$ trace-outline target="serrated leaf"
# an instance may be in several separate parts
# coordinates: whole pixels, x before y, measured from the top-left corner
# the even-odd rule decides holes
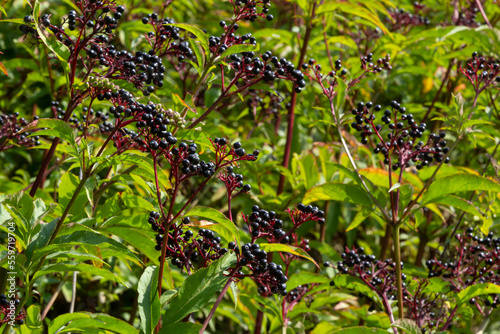
[[[346,288],[363,294],[370,298],[374,301],[381,305],[382,305],[380,299],[377,294],[366,285],[360,278],[344,274],[342,275],[338,275],[333,278],[334,284],[335,287]]]
[[[200,330],[201,330],[202,326],[201,324],[189,323],[175,323],[173,324],[167,324],[160,330],[159,334],[169,334],[173,333],[178,334],[199,334]]]
[[[335,334],[383,334],[387,334],[389,333],[385,330],[377,328],[371,328],[359,326],[357,327],[353,327],[337,330],[330,333]]]
[[[362,207],[360,211],[359,211],[346,229],[346,232],[350,231],[356,228],[362,223],[371,215],[373,211],[371,208],[363,207]]]
[[[139,314],[141,321],[141,327],[145,334],[152,334],[160,318],[160,314],[161,306],[157,288],[158,284],[158,280],[159,270],[157,266],[151,266],[146,268],[139,281],[138,286],[138,298]]]
[[[422,332],[420,328],[418,326],[415,321],[408,319],[398,319],[393,324],[392,322],[391,327],[395,327],[402,330],[406,333],[413,334],[421,334]]]
[[[317,274],[311,272],[303,271],[297,273],[290,276],[288,281],[287,284],[287,289],[290,291],[300,285],[315,283],[328,283],[330,280],[324,275]]]
[[[259,44],[254,45],[250,44],[236,44],[238,45],[233,45],[229,47],[226,51],[222,53],[219,57],[221,60],[230,55],[245,52],[256,52],[260,50],[260,48]]]
[[[440,198],[447,195],[459,192],[476,191],[491,191],[500,193],[500,184],[492,180],[476,175],[464,173],[455,174],[435,180],[430,186],[424,195],[422,200],[424,204],[437,202],[436,201]]]
[[[457,305],[463,304],[467,302],[471,299],[478,296],[490,294],[500,294],[500,286],[495,284],[489,283],[480,283],[471,286],[459,292],[457,296]]]
[[[111,271],[83,263],[79,263],[71,261],[67,262],[62,262],[45,266],[35,273],[33,277],[33,281],[40,277],[51,273],[70,272],[78,271],[93,275],[100,276],[112,281],[120,283],[128,287],[128,284],[119,277],[112,272]]]
[[[124,334],[138,334],[139,331],[124,321],[105,314],[95,313],[95,314],[84,312],[76,312],[74,313],[67,313],[59,316],[53,320],[48,329],[48,334],[55,334],[72,332],[85,333],[91,333],[96,332],[101,333],[108,332]]]
[[[240,247],[240,239],[239,232],[234,223],[225,216],[219,211],[215,209],[208,207],[196,206],[184,215],[187,216],[194,216],[207,219],[215,222],[219,224],[224,230],[228,232],[233,240],[230,240],[236,242]],[[217,231],[220,233],[225,231]],[[225,240],[229,237],[225,236]]]
[[[172,324],[182,320],[186,316],[191,313],[199,310],[207,304],[214,295],[216,291],[221,291],[228,278],[222,273],[236,261],[236,255],[231,252],[226,254],[221,258],[211,264],[206,268],[199,270],[185,279],[179,290],[178,294],[175,298],[171,300],[169,309],[165,315],[163,321],[165,323]]]
[[[209,48],[208,40],[208,36],[199,28],[192,25],[180,23],[175,23],[173,24],[169,24],[167,25],[178,27],[192,33],[192,34],[196,36],[198,41],[200,42],[206,53],[208,52]]]
[[[314,187],[306,192],[303,200],[304,204],[307,204],[318,201],[333,201],[348,202],[363,205],[369,208],[372,204],[371,199],[360,186],[335,182],[327,183]]]
[[[261,249],[266,251],[267,252],[284,252],[292,254],[306,259],[310,261],[319,268],[321,268],[319,266],[313,258],[306,252],[303,249],[284,244],[270,243],[261,243],[259,245]]]

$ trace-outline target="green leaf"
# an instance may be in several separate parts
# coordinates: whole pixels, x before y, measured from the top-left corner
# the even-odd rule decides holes
[[[443,196],[459,192],[476,191],[492,191],[500,194],[500,184],[492,180],[477,175],[464,173],[460,173],[441,178],[436,180],[432,183],[423,197],[423,204],[434,203]]]
[[[33,17],[35,21],[35,26],[39,36],[42,41],[56,56],[60,60],[66,74],[68,76],[70,69],[68,62],[70,55],[70,50],[61,42],[54,38],[46,38],[45,33],[41,30],[41,26],[38,21],[40,16],[40,4],[38,0],[36,0],[33,11]],[[66,82],[69,84],[69,81]]]
[[[333,201],[348,202],[363,205],[369,208],[372,204],[370,198],[360,186],[346,184],[335,182],[327,183],[314,187],[306,192],[303,200],[304,204],[307,204],[318,201]]]
[[[406,333],[413,334],[421,334],[422,332],[420,328],[418,326],[415,321],[408,319],[398,319],[393,324],[392,322],[391,327],[395,327],[402,330]]]
[[[5,10],[1,4],[0,6],[0,12],[2,12],[6,17],[7,15],[7,14]]]
[[[46,246],[49,241],[50,237],[56,228],[57,222],[60,219],[58,218],[51,220],[51,222],[47,224],[42,224],[42,228],[40,230],[33,238],[26,250],[26,258],[30,261],[34,251],[42,248]]]
[[[450,195],[448,195],[448,196],[440,198],[434,202],[438,204],[449,205],[478,217],[482,217],[483,215],[479,212],[475,206],[468,201],[462,198],[456,196]]]
[[[389,191],[389,193],[401,187],[401,183],[396,183],[389,189],[388,193]]]
[[[44,330],[41,318],[41,312],[40,308],[36,305],[32,305],[27,308],[26,315],[25,324],[20,327],[21,334],[42,334]]]
[[[195,216],[213,221],[219,224],[223,229],[218,231],[226,240],[232,241],[236,241],[239,246],[240,244],[240,238],[238,230],[233,222],[227,218],[219,211],[213,208],[208,207],[196,206],[184,215],[187,216]]]
[[[8,19],[0,19],[0,23],[4,22],[8,23],[8,22],[12,23],[16,23],[23,24],[25,23],[23,19],[19,18],[12,18]]]
[[[283,252],[290,253],[297,256],[304,258],[310,261],[319,268],[321,268],[319,266],[313,258],[306,252],[302,249],[297,247],[290,246],[285,244],[269,243],[261,243],[259,245],[261,249],[266,251],[267,252]]]
[[[231,252],[226,254],[221,258],[211,264],[206,268],[200,270],[186,278],[179,290],[178,295],[170,302],[170,307],[163,320],[165,324],[171,324],[180,321],[186,316],[203,308],[212,298],[216,292],[221,290],[225,284],[228,278],[222,272],[230,267],[236,260],[235,254]]]
[[[331,332],[333,334],[383,334],[387,334],[389,333],[385,330],[377,328],[371,328],[359,326],[357,327],[352,327],[346,328]]]
[[[347,90],[347,85],[344,80],[339,77],[336,77],[337,83],[338,83],[337,94],[336,98],[335,111],[337,114],[337,119],[340,120],[343,114],[343,108],[345,101],[348,89]],[[339,125],[341,124],[336,124]]]
[[[479,283],[481,284],[476,284],[469,287],[459,292],[457,296],[457,305],[463,304],[467,302],[471,299],[478,296],[482,295],[493,294],[500,294],[500,286],[495,284],[489,283]]]
[[[226,51],[222,53],[219,57],[221,60],[230,55],[245,52],[249,52],[251,51],[256,52],[260,50],[259,44],[254,45],[248,44],[236,44],[238,45],[233,45],[229,47]]]
[[[58,191],[59,193],[59,202],[62,208],[62,209],[66,209],[77,188],[81,181],[77,176],[68,171],[62,176]],[[85,192],[80,192],[77,196],[70,210],[70,214],[75,214],[80,216],[85,213],[83,209],[88,201],[87,196]]]
[[[177,23],[173,24],[169,24],[167,25],[178,27],[187,31],[191,33],[197,37],[197,39],[201,44],[205,51],[205,53],[209,51],[208,37],[201,29],[192,25],[180,23]]]
[[[189,323],[175,323],[173,324],[168,324],[160,330],[159,334],[169,334],[173,333],[178,334],[199,334],[200,330],[201,330],[202,326],[201,324]]]
[[[110,333],[108,332],[124,334],[138,334],[139,331],[124,321],[105,314],[101,314],[99,313],[95,314],[84,312],[76,312],[74,313],[67,313],[59,316],[49,325],[48,334],[55,334],[72,332],[75,333]]]
[[[335,3],[331,2],[323,5],[319,7],[317,14],[321,14],[332,11],[339,12],[339,11],[357,16],[362,18],[376,26],[390,36],[392,35],[379,18],[378,16],[372,13],[366,9],[362,7],[357,4],[343,3]]]
[[[371,208],[363,207],[361,209],[356,215],[349,225],[346,230],[346,232],[350,231],[358,227],[367,218],[371,215],[373,211]]]
[[[128,287],[127,283],[113,273],[107,270],[83,263],[79,263],[70,261],[68,262],[62,262],[45,266],[35,273],[33,277],[33,281],[39,277],[52,273],[65,272],[72,272],[77,271],[93,275],[100,276],[109,280],[120,283]]]
[[[344,275],[338,275],[333,278],[334,284],[335,287],[346,288],[363,294],[367,296],[380,305],[382,305],[380,299],[377,294],[366,285],[360,278],[348,275],[342,274]]]
[[[160,318],[160,314],[161,306],[157,288],[158,284],[158,280],[159,270],[157,266],[151,266],[146,268],[138,284],[138,298],[139,314],[141,321],[141,327],[145,334],[152,334]]]
[[[76,143],[76,137],[75,130],[71,127],[65,122],[61,120],[55,119],[39,119],[35,120],[22,129],[19,133],[30,131],[37,129],[43,129],[32,133],[31,132],[30,136],[43,135],[52,136],[60,138],[67,141],[73,149],[73,153],[78,157],[78,146]]]
[[[290,291],[300,285],[315,283],[328,283],[330,280],[324,275],[317,274],[310,272],[304,271],[296,273],[291,276],[290,276],[288,281],[287,283],[287,287],[288,291]]]

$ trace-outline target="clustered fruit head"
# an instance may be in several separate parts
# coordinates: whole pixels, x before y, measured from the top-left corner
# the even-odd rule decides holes
[[[234,244],[229,244],[229,248],[234,250],[236,252],[238,261],[237,266],[250,271],[247,275],[241,268],[233,277],[238,278],[250,277],[258,284],[258,291],[262,296],[266,297],[272,294],[280,294],[284,296],[287,294],[286,283],[288,281],[288,277],[284,274],[283,267],[273,262],[268,262],[268,253],[260,248],[259,244],[253,243],[242,244],[241,251]]]
[[[421,11],[425,8],[425,6],[415,1],[413,9],[415,11],[412,13],[403,9],[393,9],[389,11],[390,19],[388,16],[386,20],[391,27],[391,31],[396,31],[400,29],[404,29],[413,26],[428,25],[431,23],[430,19],[418,14]]]
[[[287,209],[286,211],[289,215],[293,224],[292,228],[289,232],[285,232],[283,221],[277,217],[276,212],[261,209],[256,204],[252,208],[252,213],[247,216],[243,215],[243,218],[247,225],[252,237],[252,242],[259,238],[266,238],[268,242],[277,243],[282,243],[287,244],[293,242],[297,242],[296,237],[291,232],[307,221],[316,221],[320,224],[325,223],[324,212],[315,207],[308,205],[299,204],[298,208],[293,210]],[[308,241],[299,243],[308,251]]]
[[[472,58],[467,63],[467,68],[460,67],[460,70],[466,77],[473,86],[475,90],[476,94],[478,94],[485,89],[491,86],[500,84],[500,61],[496,60],[488,60],[486,57],[478,55],[478,52],[472,52]]]
[[[361,278],[368,286],[380,296],[395,300],[396,298],[396,263],[389,259],[384,261],[376,260],[375,255],[367,255],[362,247],[357,248],[353,247],[352,249],[346,248],[344,253],[341,254],[342,260],[337,263],[336,268],[340,274],[347,274]],[[407,296],[406,283],[403,283],[403,294]],[[406,275],[402,273],[402,280],[406,281]],[[328,262],[324,263],[327,267],[333,265]],[[334,281],[331,281],[330,285],[335,286]],[[405,266],[401,263],[402,268]]]
[[[189,273],[194,266],[205,267],[212,262],[218,259],[223,255],[228,252],[228,249],[221,247],[221,238],[212,231],[207,229],[201,229],[195,234],[192,230],[183,228],[191,223],[190,217],[184,217],[181,224],[173,224],[170,229],[166,237],[162,219],[158,212],[152,211],[149,216],[148,221],[154,231],[159,233],[156,236],[156,250],[161,251],[164,240],[167,239],[166,250],[166,258],[171,259],[171,264],[181,269],[185,268]],[[158,260],[161,261],[161,254]]]
[[[293,82],[295,92],[299,93],[306,87],[306,82],[304,79],[304,73],[300,70],[295,68],[295,65],[290,61],[285,58],[279,58],[273,55],[271,51],[267,51],[259,56],[256,56],[255,52],[251,51],[241,53],[241,57],[234,53],[229,57],[232,61],[230,64],[231,68],[235,71],[237,76],[242,79],[247,81],[252,80],[262,80],[269,83],[278,80],[287,80]]]
[[[323,74],[322,68],[321,64],[317,64],[316,60],[311,58],[307,63],[302,64],[302,68],[307,72],[305,72],[309,79],[317,83],[321,86],[323,93],[330,99],[335,98],[338,92],[336,89],[339,83],[339,80],[346,81],[348,90],[360,82],[362,77],[370,73],[379,73],[385,70],[392,70],[392,67],[389,62],[391,57],[387,55],[383,58],[378,59],[376,65],[372,63],[373,55],[374,54],[370,53],[366,56],[361,57],[361,69],[363,69],[363,73],[359,77],[347,82],[347,75],[348,71],[343,67],[341,58],[334,61],[335,68],[330,70],[327,74]]]
[[[0,114],[0,151],[8,149],[17,145],[21,145],[27,147],[31,147],[35,146],[40,145],[40,137],[36,135],[29,137],[29,135],[33,133],[28,131],[27,132],[19,133],[27,124],[28,126],[28,121],[24,118],[19,118],[19,113],[16,112],[12,114]],[[33,120],[37,120],[39,116],[35,116]]]
[[[427,141],[416,141],[421,138],[427,127],[425,123],[417,123],[412,114],[407,112],[406,108],[401,106],[397,101],[392,101],[390,108],[385,110],[381,118],[382,124],[375,124],[376,113],[382,113],[382,105],[375,105],[371,102],[359,102],[356,109],[351,110],[356,119],[351,125],[352,128],[360,132],[362,138],[361,143],[367,144],[369,138],[375,138],[374,141],[378,141],[373,153],[381,153],[384,157],[384,163],[387,165],[391,164],[393,170],[400,168],[404,169],[412,163],[417,163],[416,167],[418,170],[434,161],[448,163],[449,159],[446,155],[449,151],[446,140],[444,140],[446,134],[443,130],[438,134],[430,134]],[[394,163],[390,156],[396,155],[398,161]]]
[[[276,116],[284,109],[283,102],[285,98],[280,95],[279,93],[275,94],[268,92],[265,93],[264,98],[259,95],[263,92],[260,90],[255,90],[251,89],[249,92],[250,97],[247,101],[247,105],[249,109],[249,113],[253,116],[255,122],[258,123],[265,121],[269,116]]]
[[[12,309],[16,309],[20,301],[19,299],[9,300],[6,295],[0,293],[0,323],[2,325],[11,321],[10,313]],[[24,325],[24,319],[26,318],[26,314],[22,311],[17,314],[17,315],[14,319],[17,325]]]
[[[474,234],[474,230],[470,227],[462,234],[454,235],[459,243],[455,250],[456,254],[446,261],[436,258],[428,260],[426,264],[429,269],[429,277],[440,277],[449,282],[451,290],[459,292],[470,286],[480,283],[487,283],[500,284],[500,238],[496,238],[492,232],[482,238]],[[483,301],[485,306],[497,307],[500,303],[500,299],[496,296],[487,296]],[[475,304],[479,302],[481,298],[475,298],[471,304]]]
[[[476,19],[478,12],[479,14],[479,9],[475,1],[470,1],[466,2],[464,7],[459,4],[459,15],[455,20],[454,13],[452,19],[454,25],[459,26],[465,26],[473,28],[481,26],[480,24]]]
[[[254,1],[250,0],[229,0],[233,6],[234,15],[236,16],[236,21],[242,20],[246,20],[252,22],[256,21],[259,16],[265,18],[269,21],[273,20],[273,16],[267,13],[271,7],[271,3],[270,0],[258,0]]]

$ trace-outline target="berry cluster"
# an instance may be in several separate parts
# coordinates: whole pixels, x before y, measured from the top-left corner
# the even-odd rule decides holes
[[[191,272],[191,268],[193,268],[193,264],[197,264],[201,267],[205,267],[228,252],[228,248],[221,248],[221,238],[215,235],[213,231],[205,229],[200,229],[196,236],[192,230],[185,230],[181,227],[189,225],[191,221],[189,217],[184,217],[181,224],[175,224],[171,226],[167,236],[166,257],[171,259],[171,264],[181,269],[185,268],[188,273]],[[165,237],[165,231],[159,212],[152,211],[149,216],[148,221],[154,231],[159,233],[156,236],[156,250],[161,251]],[[159,261],[162,260],[160,255]]]
[[[284,224],[282,220],[278,218],[275,212],[261,209],[255,204],[252,208],[252,213],[247,216],[243,215],[244,222],[246,222],[252,237],[252,241],[254,241],[258,238],[266,238],[269,242],[278,243],[289,243],[293,241],[297,242],[291,232],[307,221],[317,221],[320,225],[325,223],[324,212],[315,207],[308,205],[299,204],[297,209],[292,210],[288,209],[286,211],[289,215],[293,224],[292,228],[288,233],[283,230]],[[301,246],[308,248],[308,242],[302,242]]]
[[[335,98],[338,92],[336,88],[338,85],[338,79],[346,81],[347,70],[342,65],[342,60],[340,59],[335,60],[334,65],[335,68],[331,70],[325,75],[322,71],[322,66],[313,59],[309,59],[308,63],[302,64],[302,68],[306,70],[306,75],[313,81],[317,83],[321,86],[324,95],[325,95],[331,100]],[[350,89],[361,81],[364,76],[370,73],[379,73],[385,70],[392,70],[390,63],[390,56],[388,55],[377,60],[377,65],[372,64],[373,54],[370,53],[366,56],[361,57],[361,67],[363,70],[362,74],[358,77],[352,80],[347,83],[347,88]]]
[[[414,119],[412,114],[407,112],[406,108],[401,106],[397,101],[392,101],[390,109],[386,109],[381,118],[382,124],[373,124],[376,117],[375,113],[381,112],[383,106],[379,105],[374,106],[372,102],[359,102],[357,108],[351,111],[356,120],[352,123],[351,127],[361,133],[362,143],[367,145],[369,137],[375,137],[379,142],[374,149],[374,153],[381,153],[384,157],[384,163],[391,166],[393,170],[401,169],[408,167],[411,162],[418,163],[415,168],[419,169],[430,164],[434,160],[438,162],[444,161],[445,163],[449,163],[449,158],[444,156],[449,152],[443,131],[438,134],[431,134],[426,142],[422,141],[416,142],[416,138],[421,138],[427,127],[425,123],[418,124]],[[392,164],[391,155],[397,155],[398,162]],[[386,125],[389,131],[385,130]]]
[[[298,69],[296,69],[294,64],[285,58],[278,58],[277,56],[273,56],[271,51],[268,51],[258,57],[256,57],[254,52],[245,52],[241,54],[241,57],[236,54],[231,55],[230,58],[232,61],[230,64],[233,70],[236,71],[236,75],[240,78],[248,80],[256,78],[264,80],[266,82],[272,82],[279,79],[283,79],[291,81],[294,85],[294,89],[298,94],[305,88],[306,82],[304,79],[304,73]]]
[[[465,26],[473,28],[480,26],[480,23],[476,21],[477,14],[479,13],[479,9],[475,0],[469,0],[464,2],[467,4],[464,6],[460,6],[458,17],[454,18],[453,23],[458,26]]]
[[[259,96],[260,90],[252,90],[249,92],[251,96],[247,101],[247,105],[249,109],[249,112],[252,116],[257,125],[258,123],[262,122],[272,115],[277,116],[280,111],[284,109],[282,103],[284,99],[281,95],[268,92],[262,97]]]
[[[166,18],[160,19],[157,13],[151,13],[142,18],[142,23],[151,25],[154,31],[149,32],[146,37],[151,47],[150,53],[162,57],[166,55],[171,55],[176,56],[179,61],[183,61],[186,59],[194,60],[194,53],[190,47],[189,43],[180,37],[181,29],[172,25],[176,23],[174,19],[170,18]]]
[[[246,34],[242,36],[236,35],[235,32],[239,29],[239,25],[235,23],[229,27],[226,25],[225,21],[220,21],[220,26],[226,31],[220,37],[214,36],[210,36],[208,40],[210,49],[211,52],[216,55],[219,55],[225,52],[231,46],[244,44],[255,45],[257,44],[255,37],[253,37],[251,33]]]
[[[16,145],[20,145],[24,146],[29,147],[40,145],[39,136],[28,137],[32,132],[17,133],[21,130],[29,123],[25,118],[19,118],[19,113],[16,112],[12,114],[0,114],[0,151],[5,150],[12,147]],[[34,120],[38,119],[38,116],[34,116]]]
[[[218,177],[225,184],[228,195],[232,198],[240,193],[244,193],[249,192],[251,188],[250,184],[243,184],[243,175],[234,173],[234,169],[232,166],[228,166],[225,173],[220,173]],[[237,188],[242,190],[237,193],[233,195],[233,193]]]
[[[260,248],[259,244],[252,243],[248,243],[241,246],[241,254],[239,250],[234,244],[229,244],[229,249],[234,249],[238,257],[238,267],[245,267],[252,272],[246,275],[241,269],[235,273],[234,277],[238,278],[250,277],[258,284],[258,293],[265,297],[278,293],[284,296],[287,294],[286,283],[288,281],[288,277],[284,274],[282,266],[272,262],[268,262],[268,253]]]
[[[293,289],[289,292],[285,299],[288,304],[295,304],[299,302],[310,290],[310,288],[309,284],[304,284],[306,285],[300,285]]]
[[[460,70],[466,77],[472,85],[477,95],[487,88],[495,83],[498,85],[500,82],[500,65],[498,61],[489,60],[482,56],[479,56],[477,52],[473,52],[472,57],[467,63],[467,67],[465,68],[460,67]]]
[[[338,262],[336,267],[340,274],[347,274],[358,277],[382,298],[391,299],[396,300],[396,270],[395,272],[396,263],[389,259],[384,261],[376,260],[375,255],[367,255],[362,247],[356,248],[351,249],[346,248],[344,253],[341,254],[342,260]],[[403,295],[407,297],[406,285],[407,284],[403,283]],[[324,265],[328,267],[333,265],[327,261]],[[406,275],[402,274],[403,281],[406,280]],[[330,285],[335,285],[334,281],[330,281]],[[403,263],[401,265],[403,269]]]
[[[429,277],[441,277],[451,283],[451,290],[460,291],[472,285],[479,283],[489,283],[500,284],[500,238],[495,238],[492,232],[483,238],[481,238],[473,233],[473,228],[468,228],[463,235],[460,234],[454,235],[460,245],[456,247],[456,254],[448,261],[443,261],[436,258],[428,260],[426,264],[429,269]],[[495,306],[500,304],[500,301],[495,301]]]
[[[26,314],[21,311],[18,315],[14,317],[14,313],[20,301],[19,299],[9,301],[6,295],[0,293],[0,324],[9,323],[15,321],[17,325],[23,325]]]
[[[396,31],[401,29],[408,28],[414,26],[424,25],[428,25],[432,22],[427,18],[417,14],[425,6],[417,2],[414,5],[414,13],[410,13],[410,12],[403,9],[397,9],[389,10],[389,14],[392,19],[387,18],[387,22],[392,24],[390,31]]]
[[[233,6],[234,15],[236,16],[236,21],[243,20],[247,20],[251,22],[256,21],[259,16],[264,17],[269,21],[273,20],[273,16],[270,14],[268,12],[271,6],[270,0],[230,0]]]

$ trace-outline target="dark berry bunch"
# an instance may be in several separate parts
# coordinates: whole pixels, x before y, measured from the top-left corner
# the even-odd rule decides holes
[[[395,272],[396,263],[389,259],[384,261],[376,260],[375,255],[367,255],[362,247],[356,248],[350,249],[346,248],[344,253],[341,254],[342,260],[338,262],[336,267],[340,274],[348,274],[352,276],[358,277],[369,287],[383,299],[389,300],[393,300],[397,299],[396,282],[396,270]],[[403,283],[403,295],[407,297],[406,283]],[[402,273],[402,280],[406,281],[406,275]],[[334,286],[334,280],[329,284]],[[331,266],[329,262],[324,265]],[[400,264],[403,268],[403,263]]]
[[[383,113],[381,120],[383,124],[375,124],[376,113],[381,113],[382,105],[375,105],[371,102],[359,102],[357,108],[351,111],[356,120],[351,124],[351,128],[361,132],[362,144],[367,144],[370,137],[375,137],[378,142],[373,153],[381,153],[384,157],[384,164],[391,166],[394,171],[400,168],[404,169],[412,163],[417,163],[416,168],[419,169],[430,164],[433,161],[449,163],[449,158],[444,156],[449,152],[445,138],[445,132],[442,131],[438,134],[430,134],[426,142],[422,141],[416,142],[417,138],[421,138],[427,127],[425,123],[417,123],[412,114],[407,112],[406,108],[401,106],[397,101],[392,101],[390,109],[386,109]],[[397,162],[393,162],[392,157],[394,154],[397,158]]]
[[[278,94],[274,94],[270,92],[265,93],[263,98],[260,96],[262,92],[259,90],[250,90],[249,94],[251,97],[247,100],[247,104],[249,111],[257,125],[258,123],[263,122],[271,116],[276,116],[284,109],[283,102],[285,98]]]
[[[239,25],[236,22],[229,26],[227,26],[225,21],[220,21],[219,25],[224,29],[224,33],[220,36],[210,36],[208,40],[209,44],[210,50],[214,55],[219,55],[223,53],[230,47],[236,45],[248,44],[249,45],[256,45],[257,43],[256,39],[249,33],[241,36],[234,33],[239,29]]]
[[[213,231],[205,229],[200,229],[196,234],[190,229],[183,229],[191,222],[189,217],[184,217],[181,224],[173,224],[170,228],[167,236],[165,237],[165,228],[162,222],[160,213],[153,211],[149,214],[148,222],[153,230],[158,233],[156,236],[156,250],[160,252],[165,239],[167,240],[165,257],[171,259],[171,264],[181,269],[185,268],[189,274],[194,266],[201,267],[205,267],[228,252],[228,248],[221,248],[221,238],[215,235]],[[159,260],[161,262],[161,254]]]
[[[460,67],[460,70],[466,77],[472,85],[476,93],[476,97],[484,90],[490,86],[496,84],[496,85],[500,84],[500,62],[498,61],[489,60],[483,56],[479,56],[477,52],[473,52],[472,57],[467,63],[467,68]]]
[[[146,37],[151,47],[150,54],[162,57],[167,55],[176,56],[179,61],[183,61],[186,59],[194,60],[194,53],[190,47],[189,42],[185,41],[181,36],[181,29],[171,25],[176,23],[174,19],[170,18],[159,18],[158,14],[153,12],[142,18],[142,24],[152,25],[153,31],[147,33]]]
[[[311,58],[307,63],[302,64],[302,68],[306,70],[306,74],[309,78],[311,80],[317,83],[321,86],[323,93],[330,99],[335,98],[337,94],[338,80],[347,80],[347,75],[348,71],[343,67],[341,58],[334,61],[334,66],[335,68],[331,70],[325,75],[320,64],[317,64],[315,60]],[[377,65],[372,64],[373,54],[370,53],[366,56],[361,57],[361,68],[364,70],[360,76],[351,80],[347,83],[348,89],[350,89],[360,82],[364,76],[370,73],[379,73],[385,70],[391,70],[392,68],[389,62],[391,57],[388,55],[377,60]]]
[[[288,309],[291,309],[292,305],[297,303],[310,291],[310,287],[309,283],[304,285],[300,285],[295,288],[291,290],[285,298],[285,299],[288,304]]]
[[[451,259],[444,261],[436,258],[427,261],[426,264],[429,269],[429,277],[441,277],[450,282],[452,291],[460,291],[472,285],[480,283],[489,283],[500,284],[500,238],[495,238],[492,232],[482,238],[474,234],[473,228],[468,228],[463,235],[457,234],[455,237],[460,244],[456,247],[456,253]]]
[[[340,274],[346,274],[360,278],[368,287],[379,295],[382,299],[389,300],[395,300],[397,292],[396,289],[396,270],[395,272],[396,263],[389,259],[383,261],[377,260],[374,255],[367,255],[362,247],[356,248],[354,247],[351,249],[346,248],[344,253],[341,254],[342,260],[337,263],[336,268]],[[406,285],[407,284],[403,283],[403,294],[407,297]],[[334,266],[329,261],[323,264],[328,267]],[[402,280],[406,281],[406,275],[402,273]],[[334,281],[330,281],[330,285],[335,286]],[[403,263],[400,264],[403,268]]]
[[[34,23],[33,17],[29,15],[26,15],[24,18],[24,23],[26,23],[19,26],[19,30],[24,34],[22,35],[32,34],[33,37],[38,37],[38,33],[36,30]]]
[[[417,2],[414,5],[414,10],[412,14],[410,11],[406,11],[403,9],[397,9],[389,10],[389,14],[392,19],[387,18],[387,21],[390,26],[390,31],[395,31],[407,29],[416,26],[424,25],[428,25],[432,22],[427,18],[418,14],[418,12],[425,8],[425,6]]]
[[[19,113],[16,112],[12,114],[0,114],[0,151],[2,151],[18,145],[29,147],[40,145],[39,136],[27,137],[32,133],[30,132],[17,133],[20,131],[27,125],[28,125],[28,121],[24,118],[19,118]],[[38,116],[34,116],[34,120],[38,119]]]
[[[228,247],[230,249],[234,249],[238,258],[237,266],[241,268],[245,267],[245,271],[240,268],[233,276],[240,279],[246,277],[250,277],[255,281],[258,286],[258,293],[265,297],[278,293],[284,296],[288,293],[286,283],[288,279],[283,270],[283,267],[273,262],[268,262],[268,254],[265,250],[261,250],[259,244],[253,243],[242,244],[241,251],[235,245],[230,243]],[[248,269],[249,273],[245,273]]]
[[[234,173],[234,169],[232,166],[228,166],[226,172],[218,174],[218,178],[225,184],[228,195],[231,198],[241,193],[248,193],[251,189],[251,184],[244,184],[243,179],[243,175]],[[240,189],[236,194],[232,194],[236,189]]]
[[[265,18],[269,21],[273,20],[273,16],[267,13],[271,7],[271,3],[270,0],[229,0],[233,6],[234,15],[236,16],[236,21],[243,20],[247,20],[251,22],[256,21],[259,16]]]
[[[477,14],[479,13],[479,9],[475,0],[469,0],[465,1],[465,5],[459,5],[459,13],[457,18],[453,17],[453,24],[457,26],[465,26],[473,28],[480,26],[480,23],[476,21]]]
[[[232,61],[230,64],[232,69],[236,72],[237,77],[247,81],[252,79],[256,79],[254,83],[262,80],[269,83],[280,79],[291,81],[294,85],[294,89],[298,94],[305,88],[306,84],[304,73],[300,70],[295,68],[295,65],[290,61],[285,58],[278,58],[277,56],[273,56],[271,51],[267,51],[267,52],[256,57],[254,52],[243,52],[240,57],[236,54],[231,55],[230,58]]]
[[[26,315],[22,310],[17,316],[13,317],[16,308],[20,302],[19,298],[14,300],[9,301],[8,297],[4,294],[0,294],[0,324],[4,325],[3,324],[15,321],[17,325],[23,325]]]
[[[320,224],[325,223],[324,212],[315,207],[299,204],[298,208],[293,210],[288,209],[286,211],[289,215],[294,226],[287,232],[283,231],[284,224],[282,220],[277,217],[276,212],[261,209],[256,204],[252,208],[252,212],[249,216],[243,215],[243,218],[248,227],[252,237],[252,242],[259,238],[266,238],[268,242],[277,243],[288,243],[296,241],[292,233],[296,228],[308,221],[316,221]],[[302,246],[307,247],[308,241]]]

